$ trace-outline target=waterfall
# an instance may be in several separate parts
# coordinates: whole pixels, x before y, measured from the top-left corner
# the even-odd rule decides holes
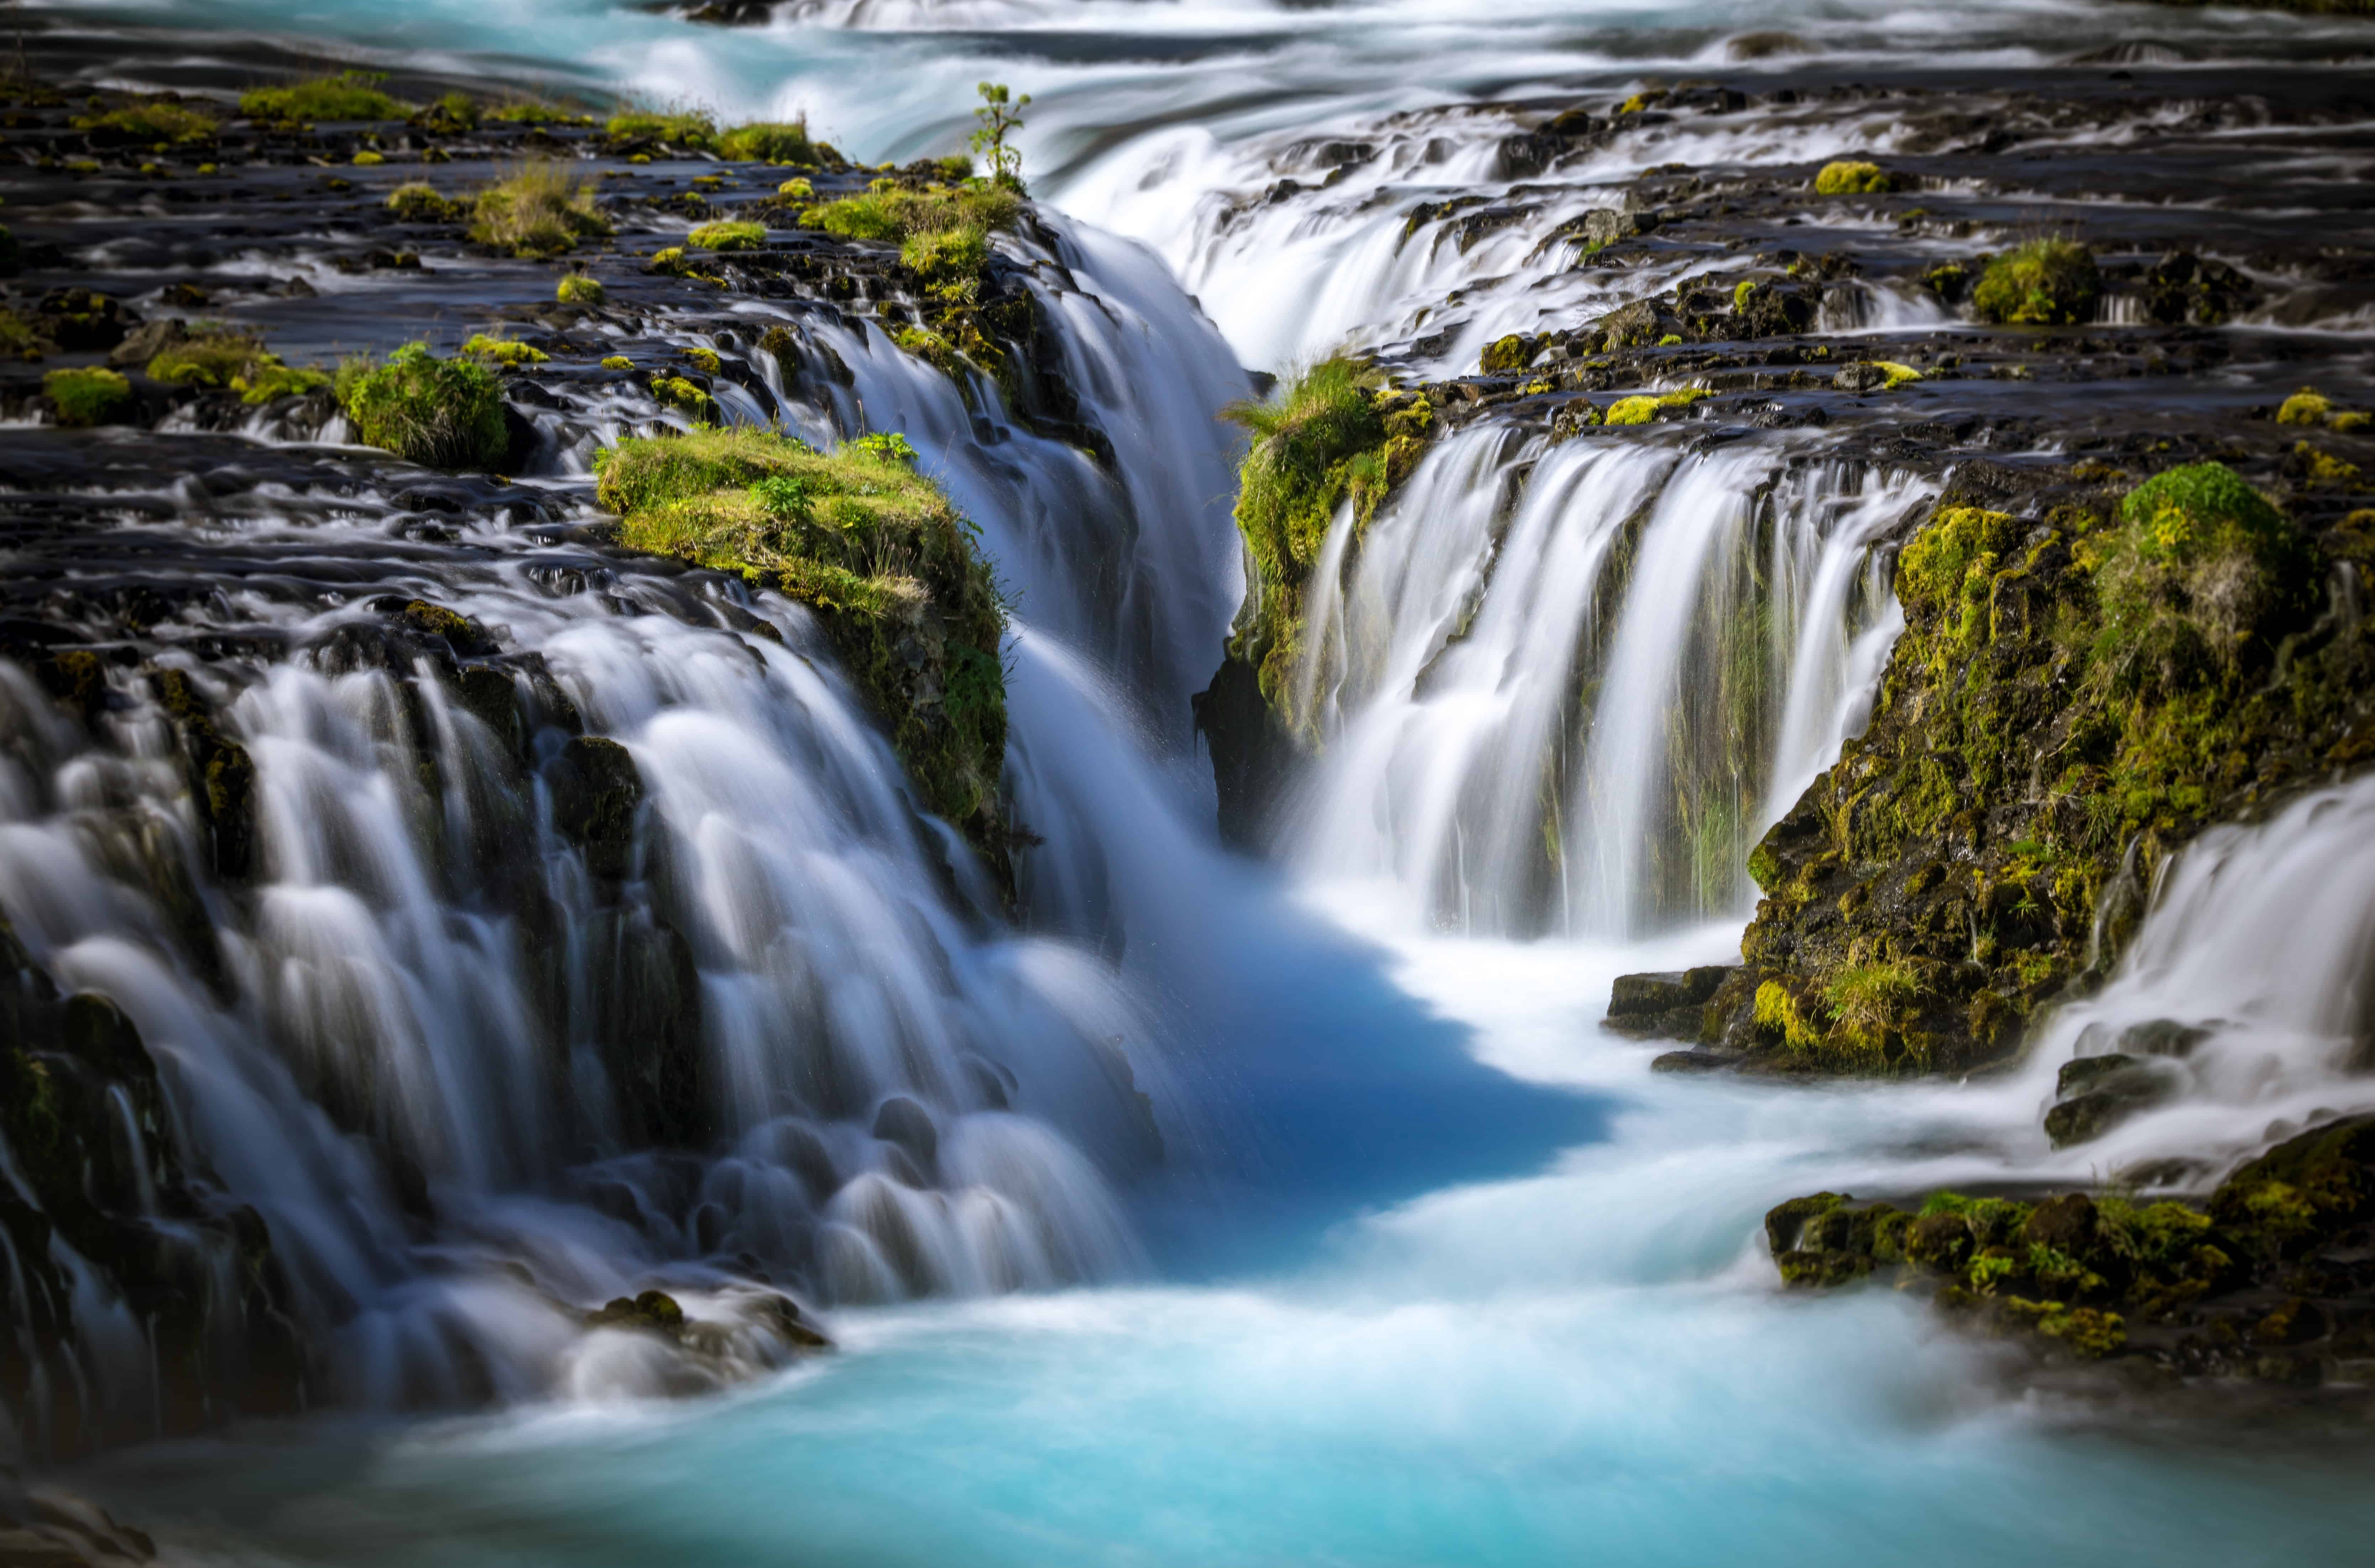
[[[1191,763],[1188,711],[1240,591],[1229,503],[1235,440],[1215,413],[1247,387],[1231,354],[1143,250],[1049,218],[1036,238],[1000,241],[1023,265],[1091,448],[1032,428],[983,380],[963,387],[838,312],[755,302],[680,327],[740,370],[718,382],[727,417],[776,422],[820,442],[899,430],[972,519],[1014,610],[1010,786],[1040,846],[1023,855],[1021,932],[953,831],[923,814],[893,755],[802,607],[721,577],[605,558],[571,542],[588,457],[599,443],[668,418],[632,395],[563,381],[538,387],[529,408],[551,477],[433,525],[429,547],[401,477],[354,483],[283,447],[284,480],[221,498],[190,486],[157,498],[185,524],[163,548],[101,536],[173,610],[128,626],[96,611],[78,632],[113,649],[86,730],[15,664],[0,665],[0,909],[35,967],[122,1008],[158,1064],[173,1138],[208,1214],[260,1216],[331,1399],[392,1409],[530,1395],[698,1385],[784,1353],[768,1304],[782,1291],[828,1304],[1026,1289],[1126,1276],[1143,1265],[1124,1195],[1193,1141],[1195,1120],[1168,1084],[1150,942],[1171,878],[1211,849],[1180,826],[1211,811]],[[110,1426],[141,1436],[162,1429],[137,1321],[105,1270],[53,1238]],[[657,1281],[703,1326],[703,1357],[674,1363],[581,1327],[584,1311]],[[191,788],[194,725],[252,765],[252,850],[228,855],[225,822]],[[789,353],[758,347],[770,324],[794,335]],[[149,1191],[143,1223],[181,1223]]]
[[[1286,833],[1306,869],[1323,878],[1385,878],[1411,918],[1476,931],[1625,937],[1745,907],[1745,850],[1861,724],[1897,618],[1880,541],[1930,493],[1923,480],[1826,460],[1818,448],[1763,443],[1703,452],[1653,441],[1562,442],[1478,426],[1444,441],[1356,542],[1349,511],[1334,525],[1312,594],[1305,680],[1326,734],[1325,753]]]

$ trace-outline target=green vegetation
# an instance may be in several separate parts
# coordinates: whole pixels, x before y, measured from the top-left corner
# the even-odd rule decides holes
[[[1685,388],[1660,395],[1638,395],[1617,400],[1604,411],[1604,422],[1609,425],[1634,425],[1652,422],[1661,410],[1685,407],[1710,395],[1709,392],[1696,388]]]
[[[1030,327],[1028,302],[1010,302],[1003,308],[985,302],[991,230],[1010,228],[1022,214],[1022,201],[1011,190],[980,182],[954,187],[934,185],[917,189],[883,179],[869,192],[804,210],[800,223],[845,238],[898,244],[904,264],[915,272],[925,294],[925,322],[901,335],[902,347],[956,376],[967,360],[1006,382],[1013,372],[993,333],[1020,337]]]
[[[463,344],[459,351],[464,356],[486,360],[505,369],[514,369],[549,361],[549,355],[524,341],[495,336],[481,333],[474,335]]]
[[[802,223],[845,239],[880,242],[903,245],[921,234],[968,230],[985,237],[989,231],[1012,228],[1022,210],[1020,200],[1010,191],[985,185],[917,190],[892,186],[809,208],[802,215]]]
[[[1768,1211],[1765,1226],[1781,1279],[1791,1287],[1831,1287],[1877,1274],[1933,1293],[1942,1306],[1976,1316],[1986,1328],[2032,1334],[2083,1360],[2144,1354],[2187,1373],[2242,1373],[2280,1382],[2313,1382],[2317,1363],[2345,1349],[2352,1329],[2304,1297],[2346,1292],[2311,1282],[2343,1279],[2355,1231],[2375,1209],[2375,1117],[2345,1117],[2289,1139],[2227,1178],[2201,1209],[2169,1200],[2143,1206],[2121,1197],[2074,1193],[2034,1202],[1934,1192],[1913,1213],[1827,1192],[1788,1200]],[[2130,1341],[2132,1325],[2182,1326],[2186,1336],[2162,1335],[2142,1349]]]
[[[240,113],[253,120],[285,122],[363,122],[405,119],[408,107],[379,89],[385,74],[352,70],[281,87],[254,88],[241,96]]]
[[[711,147],[720,135],[714,116],[707,111],[694,106],[668,109],[646,109],[625,112],[612,116],[606,124],[608,137],[616,142],[652,141],[694,148]]]
[[[1967,1068],[2015,1046],[2025,1020],[2091,965],[2109,965],[2133,930],[2156,867],[2201,826],[2297,776],[2318,776],[2345,759],[2358,693],[2375,678],[2375,639],[2355,623],[2312,634],[2326,568],[2312,543],[2267,499],[2224,465],[2177,466],[2087,506],[2064,505],[2036,521],[1969,505],[1942,505],[1900,551],[1895,583],[1908,626],[1893,650],[1871,725],[1758,844],[1748,864],[1766,899],[1742,941],[1745,968],[1717,1007],[1798,1070],[1889,1074]]]
[[[386,207],[399,221],[410,223],[454,223],[465,221],[473,214],[473,204],[443,197],[427,182],[414,181],[398,185],[386,198]]]
[[[148,146],[204,143],[215,141],[219,130],[216,118],[203,104],[192,105],[167,98],[145,100],[109,111],[75,117],[71,124],[100,144]]]
[[[1826,165],[1815,177],[1814,188],[1818,195],[1828,195],[1886,194],[1896,188],[1894,177],[1870,161],[1835,160]]]
[[[561,304],[582,306],[597,306],[605,302],[607,292],[603,284],[597,279],[585,273],[572,273],[560,279],[556,289],[556,299]]]
[[[851,676],[883,721],[930,809],[956,824],[1005,877],[1009,852],[998,796],[1007,726],[1002,668],[1003,607],[971,526],[939,488],[915,471],[916,452],[902,437],[879,433],[823,454],[780,433],[741,427],[622,442],[601,462],[597,499],[621,516],[620,543],[741,576],[753,586],[776,590],[811,608]]]
[[[1538,348],[1535,340],[1523,335],[1513,334],[1501,337],[1487,345],[1480,356],[1480,372],[1489,375],[1520,372],[1527,368]]]
[[[719,155],[730,160],[803,165],[819,162],[814,144],[810,140],[805,118],[790,122],[761,122],[743,124],[724,132],[717,139]]]
[[[1257,666],[1262,693],[1293,730],[1302,730],[1311,716],[1292,712],[1293,674],[1300,656],[1303,592],[1338,510],[1350,505],[1355,530],[1365,530],[1388,493],[1412,470],[1433,429],[1433,408],[1424,396],[1393,392],[1372,368],[1340,356],[1309,366],[1284,380],[1267,402],[1234,404],[1224,415],[1249,433],[1253,441],[1242,466],[1235,517],[1259,581],[1231,643],[1231,654]]]
[[[759,222],[734,220],[720,220],[699,226],[691,230],[687,237],[688,245],[694,248],[718,252],[751,251],[764,248],[768,229]]]
[[[43,378],[43,392],[56,411],[58,421],[62,426],[85,427],[110,422],[130,405],[132,398],[129,382],[122,373],[103,368],[52,370]]]
[[[2277,423],[2294,425],[2319,425],[2326,422],[2332,411],[2331,400],[2313,388],[2304,387],[2285,400],[2276,415]]]
[[[1997,324],[2069,325],[2091,320],[2102,285],[2093,255],[2085,246],[2068,240],[2041,237],[1990,260],[1971,299],[1980,319]]]
[[[335,394],[362,442],[388,450],[411,462],[446,468],[490,468],[501,461],[508,444],[500,380],[487,365],[469,359],[442,360],[432,355],[424,342],[402,346],[383,364],[354,359],[339,368]]]
[[[609,235],[612,228],[596,206],[597,188],[594,182],[577,176],[558,159],[537,159],[516,166],[496,183],[477,194],[469,235],[474,241],[527,258],[547,258],[565,253],[584,239]]]
[[[329,384],[331,379],[320,371],[291,367],[266,349],[262,338],[252,330],[219,323],[200,323],[167,341],[147,362],[146,374],[163,383],[222,388],[237,392],[247,404],[261,405],[287,395],[301,395]]]
[[[1007,137],[1022,127],[1022,111],[1031,103],[1030,95],[1012,96],[1006,85],[983,82],[976,87],[984,105],[974,112],[980,124],[969,140],[974,151],[986,157],[989,165],[989,180],[998,186],[1017,192],[1022,191],[1020,149],[1008,146]]]
[[[795,176],[783,182],[778,187],[777,195],[795,201],[813,201],[815,193],[812,182],[805,177]]]
[[[6,306],[0,306],[0,356],[37,362],[58,350],[58,346],[42,333],[37,324]]]
[[[599,362],[601,369],[614,372],[632,371],[634,362],[629,358],[622,355],[605,356]]]

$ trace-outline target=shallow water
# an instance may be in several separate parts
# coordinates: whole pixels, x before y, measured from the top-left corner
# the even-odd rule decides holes
[[[1175,737],[1128,735],[1116,671],[1048,605],[1066,639],[1024,635],[1014,699],[1043,819],[1068,812],[1102,879],[1048,892],[1069,928],[1128,927],[1117,970],[1167,1023],[1168,1071],[1202,1141],[1168,1180],[1122,1196],[1147,1260],[1136,1279],[1095,1289],[835,1312],[840,1355],[703,1402],[662,1403],[601,1391],[466,1420],[320,1422],[114,1456],[88,1472],[93,1491],[197,1561],[639,1564],[667,1556],[832,1563],[2154,1563],[2370,1562],[2367,1432],[2180,1425],[2014,1391],[1989,1354],[1885,1292],[1786,1301],[1773,1285],[1756,1220],[1785,1196],[2094,1173],[2043,1147],[2043,1081],[1802,1090],[1649,1075],[1653,1052],[1595,1027],[1615,973],[1726,958],[1752,896],[1734,882],[1653,899],[1630,859],[1649,808],[1619,801],[1595,886],[1562,898],[1563,920],[1476,915],[1459,825],[1343,776],[1365,738],[1426,778],[1533,766],[1541,737],[1330,684],[1341,749],[1308,797],[1329,826],[1275,873],[1218,854]],[[494,79],[703,97],[735,113],[801,110],[852,155],[876,160],[955,147],[970,84],[987,75],[1037,95],[1023,148],[1044,197],[1160,255],[1249,366],[1278,368],[1347,334],[1406,339],[1412,306],[1468,275],[1519,270],[1537,236],[1409,266],[1370,253],[1382,216],[1293,202],[1247,226],[1219,220],[1221,198],[1263,188],[1287,143],[1410,112],[1396,200],[1483,182],[1505,122],[1467,127],[1445,106],[1716,66],[1739,33],[1786,28],[1803,41],[1769,68],[2026,72],[2124,43],[2135,68],[2178,71],[2204,53],[2317,56],[2344,25],[2257,13],[2034,4],[1910,10],[1870,5],[1561,6],[823,4],[761,30],[705,29],[603,1],[291,6],[219,1],[110,7],[110,18],[325,40]],[[1826,621],[1775,654],[1802,662],[1741,799],[1767,815],[1851,719],[1881,607],[1847,605],[1860,558],[1834,563],[1810,524],[1802,590]],[[2347,1097],[2310,1019],[2249,1017],[2250,996],[2213,987],[2240,1062],[2276,1039],[2293,1073],[2275,1106],[2231,1086],[2122,1134],[2122,1159]],[[1885,125],[1808,120],[1752,145],[1646,154],[1797,162],[1885,137]],[[1633,799],[1662,715],[1617,702],[1599,795]],[[1207,594],[1180,607],[1136,689],[1177,697],[1191,647],[1220,616]],[[1220,507],[1188,504],[1163,546],[1218,579]],[[2265,858],[2278,875],[2364,814],[2354,799]],[[2354,954],[2278,951],[2306,988],[2348,980]],[[1507,659],[1574,639],[1504,607]],[[2142,970],[2105,1004],[2146,1017],[2158,993]],[[1187,418],[1150,403],[1140,440],[1157,448]],[[1471,363],[1487,310],[1440,354]],[[2233,945],[2211,922],[2187,928],[2193,954]],[[195,38],[192,56],[231,56],[235,37]],[[1490,671],[1472,689],[1528,711]],[[1662,672],[1672,641],[1632,655]]]

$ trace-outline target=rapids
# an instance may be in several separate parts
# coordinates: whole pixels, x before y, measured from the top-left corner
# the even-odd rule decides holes
[[[544,464],[508,516],[431,550],[396,526],[411,503],[306,470],[258,515],[152,467],[118,476],[125,518],[106,543],[236,584],[181,612],[191,627],[254,642],[232,711],[259,769],[266,881],[251,924],[201,885],[226,973],[212,980],[175,956],[186,911],[117,874],[189,828],[153,701],[136,701],[102,749],[48,723],[30,683],[0,664],[0,906],[54,974],[114,995],[163,1058],[189,1133],[229,1195],[265,1212],[336,1345],[337,1411],[89,1461],[79,1482],[193,1562],[630,1564],[671,1556],[844,1563],[2030,1563],[2368,1562],[2364,1432],[2142,1430],[2049,1393],[2006,1393],[1991,1354],[1886,1293],[1784,1301],[1755,1221],[1788,1193],[2073,1179],[2253,1147],[2313,1115],[2362,1107],[2375,887],[2364,779],[2200,840],[2165,873],[2109,984],[2051,1021],[2021,1072],[1986,1082],[1801,1089],[1666,1076],[1597,1024],[1616,973],[1724,960],[1755,902],[1744,851],[1861,725],[1898,617],[1885,537],[1935,486],[1807,430],[1593,447],[1480,422],[1441,441],[1353,554],[1339,519],[1296,690],[1325,737],[1258,864],[1223,851],[1189,713],[1246,587],[1229,513],[1237,448],[1216,412],[1251,382],[1347,341],[1444,374],[1500,334],[1598,308],[1606,275],[1568,270],[1595,188],[1668,159],[1797,162],[1892,144],[1888,109],[1761,118],[1719,147],[1666,138],[1562,171],[1544,202],[1481,232],[1409,204],[1526,186],[1503,150],[1515,123],[1466,103],[1725,68],[2041,74],[2079,57],[2172,73],[2211,53],[2321,72],[2334,21],[2032,0],[1976,7],[1144,5],[1123,0],[798,0],[760,29],[703,28],[640,6],[137,0],[74,16],[101,54],[112,26],[188,29],[184,64],[232,59],[258,35],[471,76],[792,112],[868,160],[950,150],[982,77],[1034,93],[1025,162],[1056,218],[1040,289],[1070,384],[1115,446],[1112,466],[975,407],[872,329],[793,323],[853,376],[794,382],[748,346],[765,307],[689,336],[746,363],[788,424],[818,437],[900,430],[975,522],[1014,607],[1010,785],[1031,832],[1016,925],[928,818],[799,611],[672,574],[619,571],[569,537],[594,450],[644,414],[557,387],[536,414]],[[519,686],[627,748],[647,791],[633,865],[608,878],[561,839],[542,774],[509,760],[435,673],[325,654],[370,595],[431,592],[538,657]],[[701,1054],[727,1152],[691,1167],[641,1149],[603,969],[664,953],[677,932],[703,998]],[[2051,1151],[2037,1124],[2059,1065],[2160,1020],[2205,1032],[2162,1106],[2085,1149]],[[658,1281],[735,1337],[722,1368],[660,1365],[562,1311]],[[753,1278],[799,1285],[841,1350],[789,1367],[747,1307]],[[427,1190],[391,1192],[313,1102],[361,1105]],[[1876,331],[1936,309],[1882,279],[1832,302]],[[539,898],[473,886],[472,850],[502,842]],[[258,431],[295,466],[332,463],[289,432]],[[314,341],[354,342],[325,304]]]

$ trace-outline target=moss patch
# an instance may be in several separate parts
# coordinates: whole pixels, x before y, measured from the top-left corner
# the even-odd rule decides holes
[[[566,253],[583,240],[610,234],[611,226],[597,208],[595,182],[581,178],[558,160],[538,159],[515,167],[495,184],[479,191],[473,205],[470,230],[472,240],[524,257],[541,258]]]
[[[245,403],[260,405],[283,396],[301,395],[330,384],[330,376],[319,371],[289,366],[266,348],[262,338],[251,330],[219,323],[200,323],[192,328],[173,332],[147,363],[146,373],[155,381],[221,388],[238,393]]]
[[[1981,320],[1998,324],[2066,325],[2091,321],[2101,289],[2100,276],[2091,252],[2076,242],[2048,238],[2029,242],[1991,260],[1972,296],[1973,307]]]
[[[2375,670],[2375,647],[2363,625],[2316,623],[2324,561],[2291,521],[2229,468],[2210,463],[2171,469],[2092,507],[2064,506],[2039,522],[1971,505],[1942,504],[1900,551],[1895,584],[1908,626],[1893,650],[1871,724],[1770,831],[1749,858],[1764,897],[1743,941],[1743,970],[1718,999],[1708,1034],[1779,1070],[1879,1074],[1964,1069],[2013,1049],[2029,1015],[2081,977],[2106,970],[2140,918],[2143,891],[2168,854],[2204,825],[2298,779],[2324,775]]]
[[[253,89],[241,95],[240,112],[250,119],[288,122],[359,122],[405,119],[408,107],[380,89],[377,84],[385,79],[383,74],[349,71],[285,86]]]
[[[1365,530],[1388,494],[1413,470],[1435,427],[1434,408],[1423,395],[1393,392],[1375,371],[1351,359],[1334,358],[1311,365],[1287,379],[1266,402],[1235,404],[1226,414],[1254,438],[1240,471],[1240,493],[1235,514],[1258,579],[1230,640],[1229,655],[1257,667],[1260,692],[1295,733],[1306,728],[1311,716],[1292,712],[1293,676],[1300,654],[1304,592],[1338,509],[1350,504],[1356,534]]]
[[[744,124],[725,132],[718,137],[718,151],[723,158],[735,160],[808,165],[820,161],[804,119],[788,122],[762,122]]]
[[[43,392],[56,412],[59,424],[71,427],[86,427],[111,422],[132,406],[130,383],[122,373],[102,368],[53,370],[43,377]]]
[[[1895,189],[1895,178],[1873,162],[1857,160],[1836,160],[1827,164],[1817,173],[1814,184],[1817,194],[1826,195],[1885,194]]]
[[[808,605],[883,723],[930,809],[960,827],[1005,880],[1010,880],[1010,845],[998,793],[1007,726],[1002,667],[1003,608],[972,527],[937,486],[915,472],[913,449],[901,438],[876,436],[823,454],[781,434],[745,428],[623,442],[602,461],[597,496],[605,508],[621,514],[620,543],[736,574]]]
[[[689,247],[718,252],[750,251],[763,248],[767,234],[766,227],[762,223],[736,220],[723,220],[697,226],[686,236]]]
[[[501,383],[492,369],[469,359],[442,360],[431,354],[424,342],[400,347],[383,365],[358,359],[342,366],[336,381],[337,396],[361,441],[425,466],[453,468],[490,468],[501,461],[507,445]]]
[[[1703,389],[1686,388],[1660,395],[1638,395],[1620,399],[1609,406],[1604,414],[1604,423],[1611,425],[1635,425],[1651,423],[1662,410],[1685,408],[1710,395]]]

